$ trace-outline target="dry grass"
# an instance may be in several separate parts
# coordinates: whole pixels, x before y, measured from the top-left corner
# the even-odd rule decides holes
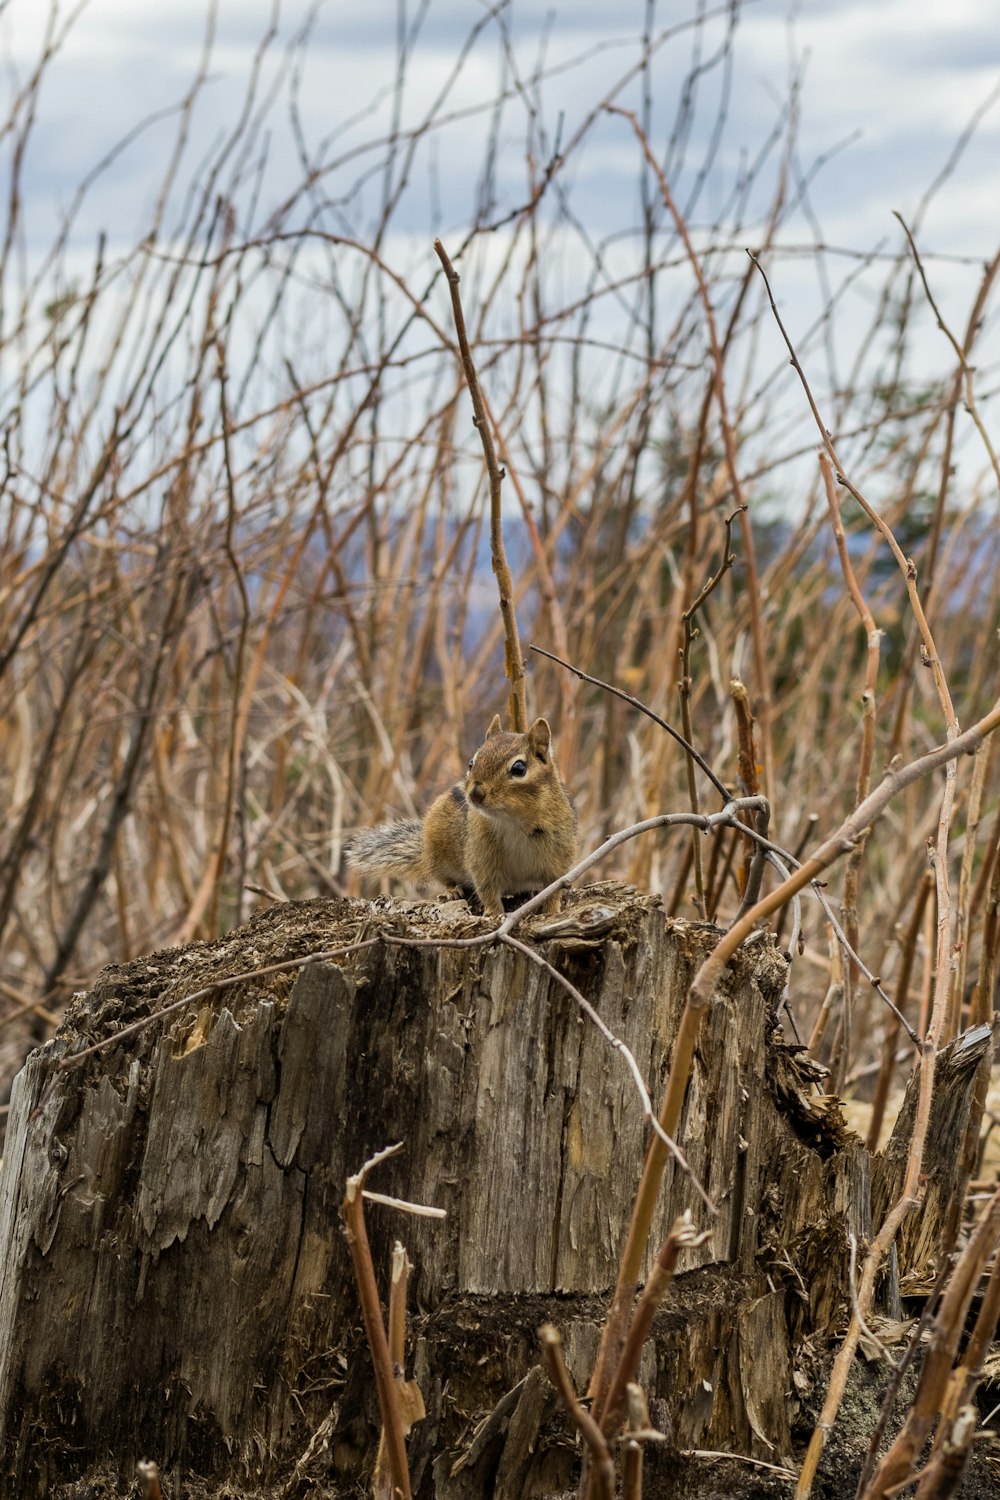
[[[178,111],[175,150],[134,243],[98,243],[86,275],[72,227],[82,196],[47,255],[21,257],[22,181],[48,65],[13,99],[4,129],[14,148],[9,230],[0,259],[3,457],[0,566],[0,998],[9,1072],[103,964],[239,924],[261,888],[287,898],[343,887],[343,842],[357,825],[417,810],[457,773],[505,695],[501,625],[489,571],[487,483],[429,227],[414,243],[408,186],[457,124],[451,95],[464,60],[420,124],[311,155],[296,122],[304,35],[271,102],[256,70],[232,132],[193,167],[187,142],[209,59]],[[786,363],[750,243],[781,299],[784,236],[805,191],[794,132],[797,79],[769,145],[729,181],[714,159],[726,112],[692,132],[688,90],[667,145],[652,140],[652,79],[661,39],[651,36],[554,141],[544,128],[545,67],[524,81],[511,51],[503,88],[476,108],[491,122],[477,201],[464,231],[441,234],[461,276],[464,313],[505,478],[505,525],[522,634],[679,722],[732,790],[771,797],[773,838],[800,855],[839,827],[896,755],[909,762],[954,730],[984,716],[1000,690],[1000,561],[987,314],[1000,259],[967,266],[967,321],[941,339],[939,377],[917,383],[907,375],[916,321],[927,318],[936,267],[919,263],[920,225],[882,263],[858,253],[814,326],[790,332],[845,473],[875,506],[905,555],[901,572],[877,524],[819,468],[804,392]],[[992,1008],[1000,876],[1000,769],[992,740],[973,759],[907,787],[832,879],[828,895],[862,959],[918,1030],[944,1038]],[[686,756],[652,721],[539,656],[529,658],[528,706],[553,721],[587,849],[618,827],[692,804]],[[846,1091],[876,1097],[873,1144],[901,1080],[897,1031],[856,963],[845,962],[823,910],[807,901],[790,994],[799,1025]],[[619,848],[613,873],[660,892],[669,911],[730,920],[740,906],[744,865],[733,829],[723,828],[695,859],[689,832],[661,833]],[[609,140],[632,155],[639,220],[629,233],[594,240],[576,210],[574,177]],[[856,277],[869,288],[871,313],[851,368],[838,375],[833,335]],[[282,109],[299,147],[299,179],[268,195],[268,130]],[[524,146],[518,202],[498,176],[498,149],[515,129]],[[744,680],[757,724],[740,732],[732,679]],[[721,77],[735,44],[736,12],[723,45],[701,71]],[[723,560],[731,526],[733,561],[692,616],[691,609]],[[938,660],[916,627],[915,598],[926,615]],[[674,28],[697,47],[705,17]],[[719,210],[708,216],[704,184],[714,172]],[[717,794],[699,777],[695,795],[713,812]]]
[[[260,886],[290,898],[341,883],[343,839],[357,824],[417,809],[459,769],[503,695],[501,628],[488,568],[486,482],[430,238],[415,251],[395,223],[405,177],[449,121],[447,89],[422,127],[373,145],[385,186],[374,226],[340,204],[354,166],[301,158],[301,176],[277,205],[255,200],[267,151],[255,80],[235,131],[185,181],[183,148],[205,72],[184,100],[174,155],[143,232],[130,249],[98,246],[88,279],[76,278],[72,226],[25,281],[10,242],[4,266],[4,543],[0,568],[1,985],[9,1023],[43,1037],[69,994],[106,962],[238,923]],[[686,703],[696,744],[730,785],[740,784],[731,677],[744,677],[755,714],[759,781],[773,796],[775,836],[789,848],[812,847],[858,799],[867,644],[841,575],[826,494],[808,456],[813,435],[792,371],[782,375],[763,288],[740,247],[753,242],[781,294],[781,228],[794,209],[792,131],[758,159],[710,223],[699,219],[698,161],[673,142],[667,170],[687,190],[679,208],[645,155],[648,117],[609,115],[596,97],[557,157],[542,128],[543,78],[510,85],[502,106],[525,138],[523,203],[501,212],[493,155],[469,233],[448,236],[499,450],[522,633],[680,721],[684,615],[722,558],[724,520],[743,498],[733,565],[693,621]],[[984,476],[959,492],[952,481],[955,443],[966,431],[976,341],[996,265],[969,275],[970,313],[958,357],[942,340],[941,379],[916,389],[905,377],[908,342],[923,294],[905,243],[884,269],[854,372],[835,383],[822,327],[796,339],[848,468],[911,555],[960,723],[980,715],[998,692],[996,485],[985,451],[962,471]],[[587,846],[626,821],[691,804],[683,753],[652,724],[538,657],[530,659],[529,698],[554,721]],[[895,753],[910,759],[946,733],[900,578],[882,540],[845,494],[840,507],[858,590],[881,634],[874,688],[866,701],[873,778]],[[934,778],[907,791],[854,860],[857,947],[890,986],[935,831],[943,786]],[[978,963],[1000,818],[997,768],[989,747],[957,777],[950,854],[960,902],[955,988],[960,1003]],[[642,220],[622,242],[592,243],[577,225],[569,173],[610,130],[633,153]],[[856,972],[821,1044],[846,1085],[870,1080],[884,1019]],[[617,873],[662,892],[671,911],[695,913],[690,838],[677,833],[622,850]],[[831,978],[827,923],[809,908],[792,993],[807,1035]],[[723,833],[701,852],[708,912],[725,917],[739,906],[740,865]],[[932,898],[903,998],[916,1019],[931,982]],[[45,70],[13,104],[6,129],[27,151]],[[654,44],[608,96],[627,100],[652,75]]]

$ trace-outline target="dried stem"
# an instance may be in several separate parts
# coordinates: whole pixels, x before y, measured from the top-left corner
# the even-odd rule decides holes
[[[637,1382],[630,1382],[626,1391],[628,1415],[627,1432],[623,1446],[622,1469],[622,1500],[641,1500],[644,1445],[651,1440],[662,1440],[662,1436],[652,1428],[644,1394]]]
[[[759,791],[757,753],[753,730],[753,717],[749,696],[744,683],[739,678],[730,681],[730,695],[736,715],[739,779],[742,795],[753,796]],[[739,875],[740,907],[738,917],[758,900],[762,871],[759,845],[756,851],[747,848]],[[751,881],[752,858],[758,861]],[[766,836],[767,828],[762,828],[761,832]]]
[[[449,286],[454,320],[462,362],[474,410],[474,422],[482,442],[488,475],[490,496],[490,540],[492,565],[497,581],[505,639],[505,671],[510,683],[508,710],[510,726],[515,731],[524,732],[528,725],[524,669],[514,603],[514,586],[507,561],[502,529],[501,489],[504,472],[497,459],[491,428],[469,344],[459,291],[459,277],[440,240],[435,240],[434,249],[444,269]]]
[[[692,640],[697,633],[694,622],[698,612],[718,586],[725,574],[735,562],[735,554],[732,548],[732,525],[739,511],[735,511],[725,519],[722,558],[717,569],[707,580],[696,597],[681,616],[683,635],[681,650],[681,667],[678,684],[684,740],[689,747],[694,739],[691,712],[691,695],[690,656]],[[695,831],[692,835],[692,851],[697,907],[702,916],[707,913],[700,839]],[[690,754],[685,761],[691,811],[700,812],[694,760]],[[746,785],[744,791],[746,795],[754,795],[758,787]]]
[[[371,1170],[402,1149],[402,1142],[381,1151],[365,1162],[358,1172],[347,1179],[345,1195],[341,1207],[345,1235],[350,1251],[361,1304],[366,1337],[372,1357],[381,1418],[387,1465],[393,1489],[406,1500],[410,1500],[411,1490],[405,1443],[404,1423],[386,1329],[384,1324],[365,1223],[362,1192],[365,1178]]]
[[[878,1149],[895,1063],[896,1048],[900,1024],[897,1013],[905,1014],[910,983],[925,906],[933,888],[933,874],[928,870],[921,882],[903,943],[899,970],[896,981],[895,1011],[886,1018],[880,1065],[872,1106],[872,1110],[867,1139],[868,1150],[872,1152]]]
[[[136,1475],[139,1482],[142,1500],[162,1500],[162,1490],[157,1463],[150,1461],[140,1461],[136,1466]]]
[[[862,723],[861,744],[855,788],[856,801],[861,802],[870,790],[875,741],[876,707],[881,634],[859,587],[847,546],[830,460],[825,450],[819,452],[819,462],[844,581],[865,634],[866,644],[866,665],[862,697]],[[845,873],[842,918],[849,941],[856,950],[859,943],[858,893],[860,874],[867,838],[863,836],[849,856]],[[857,964],[852,961],[847,966],[844,989],[844,1044],[835,1088],[840,1093],[850,1063],[852,1006],[859,976]]]
[[[680,732],[638,699],[612,684],[597,678],[539,646],[531,644],[528,649],[557,663],[582,680],[599,687],[626,702],[650,719],[671,736],[684,750],[686,754],[702,771],[712,783],[724,801],[729,802],[729,792],[707,761]]]
[[[697,1234],[688,1213],[675,1222],[661,1248],[649,1277],[637,1302],[617,1366],[609,1384],[607,1396],[597,1417],[602,1431],[609,1441],[617,1433],[626,1415],[629,1388],[636,1378],[642,1353],[655,1315],[671,1282],[682,1249],[697,1247],[710,1237],[707,1233]]]
[[[882,782],[842,825],[792,875],[761,900],[730,928],[697,972],[679,1024],[667,1086],[658,1116],[665,1133],[675,1137],[702,1018],[727,964],[758,921],[776,911],[838,859],[849,853],[859,835],[875,821],[898,791],[976,747],[1000,726],[1000,701],[993,710],[969,730],[901,768],[889,768]],[[590,1391],[598,1410],[605,1394],[608,1364],[619,1356],[647,1242],[655,1199],[665,1162],[664,1147],[654,1139],[648,1152]],[[917,1204],[916,1189],[930,1107],[930,1089],[933,1083],[932,1044],[923,1044],[920,1102],[903,1193],[872,1244],[862,1277],[858,1300],[864,1310],[869,1305],[878,1267],[904,1217]],[[824,1407],[816,1452],[810,1452],[800,1485],[799,1500],[807,1494],[832,1416]],[[858,1334],[855,1324],[842,1349],[844,1366],[834,1366],[838,1379],[835,1410],[839,1405]]]
[[[604,1434],[592,1416],[579,1402],[563,1359],[560,1335],[552,1324],[544,1324],[539,1331],[546,1368],[566,1413],[580,1434],[588,1454],[600,1500],[615,1500],[615,1470]]]
[[[922,1473],[914,1500],[947,1500],[958,1492],[979,1426],[980,1414],[975,1404],[970,1403],[962,1408],[953,1419],[948,1419],[948,1426],[941,1428],[942,1437],[931,1460]]]
[[[388,1317],[388,1349],[404,1438],[408,1435],[414,1422],[423,1419],[425,1412],[422,1396],[415,1382],[405,1378],[405,1329],[407,1286],[411,1267],[404,1246],[398,1241],[394,1244],[391,1256],[389,1308]],[[383,1422],[374,1469],[374,1488],[376,1496],[384,1494],[394,1500],[386,1426]],[[365,1191],[362,1195],[367,1201],[379,1201],[420,1213],[427,1211]]]
[[[718,336],[711,297],[700,261],[691,242],[686,222],[675,202],[663,170],[634,114],[617,106],[607,105],[608,112],[622,116],[629,121],[639,140],[646,160],[657,180],[664,203],[673,219],[694,273],[706,319],[713,365],[715,395],[718,408],[728,478],[740,523],[747,575],[747,592],[751,622],[751,635],[764,760],[763,772],[765,793],[772,806],[774,801],[774,777],[770,686],[761,609],[761,596],[753,536],[738,467],[734,432],[728,409],[724,373],[724,353]]]
[[[903,229],[926,295],[940,330],[944,333],[955,353],[964,379],[966,408],[974,423],[986,449],[997,485],[1000,492],[1000,462],[979,413],[974,394],[974,369],[969,363],[967,350],[960,345],[943,318],[929,286],[924,266],[909,228],[899,212],[893,209],[894,215]],[[984,279],[984,295],[1000,269],[1000,251],[988,265]]]
[[[882,1228],[892,1227],[887,1241],[881,1230],[873,1242],[861,1284],[868,1294],[858,1299],[865,1311],[874,1286],[874,1269],[868,1278],[869,1265],[875,1259],[875,1269],[892,1241],[898,1224],[913,1205],[928,1123],[933,1083],[935,1053],[947,1023],[949,934],[951,917],[947,864],[947,851],[955,784],[955,758],[945,760],[946,774],[933,859],[938,908],[937,963],[932,1017],[920,1061],[920,1091],[903,1193]],[[925,664],[930,668],[946,723],[949,742],[957,743],[961,736],[938,651],[917,590],[915,564],[905,557],[889,526],[846,476],[831,437],[823,422],[794,347],[777,310],[768,279],[754,256],[750,255],[763,277],[771,309],[798,375],[827,452],[835,467],[838,481],[848,489],[886,541],[904,577],[909,600],[923,644]],[[835,1363],[828,1397],[808,1450],[795,1498],[804,1500],[810,1491],[818,1459],[842,1396],[858,1333],[856,1318]],[[879,797],[881,788],[862,802],[851,820],[855,841],[869,824],[859,820],[860,811]],[[995,725],[996,710],[976,727],[989,723],[988,734]],[[982,736],[973,735],[972,748],[978,748]]]
[[[756,257],[748,252],[763,279],[772,313],[785,343],[821,436],[824,447],[835,469],[837,481],[851,494],[885,540],[904,578],[908,597],[924,647],[924,663],[931,671],[949,734],[958,728],[941,662],[916,585],[917,571],[912,559],[906,558],[891,529],[882,517],[870,504],[846,475],[829,432],[825,426],[793,344],[780,317],[767,276]]]
[[[231,722],[226,767],[226,779],[218,839],[213,858],[214,876],[206,917],[207,927],[212,934],[216,931],[219,903],[229,845],[231,824],[235,815],[243,825],[243,798],[240,793],[240,769],[244,762],[245,738],[241,731],[239,708],[242,694],[245,657],[250,619],[250,603],[242,569],[234,547],[235,528],[238,516],[229,432],[230,423],[226,391],[227,377],[224,345],[221,338],[216,340],[218,363],[217,371],[227,506],[223,549],[235,582],[239,603],[239,620],[231,690]],[[241,841],[241,859],[234,883],[236,892],[236,922],[241,920],[242,893],[246,878],[245,837]]]
[[[933,1323],[916,1394],[902,1430],[878,1465],[862,1496],[862,1500],[887,1500],[888,1495],[910,1479],[914,1465],[933,1426],[938,1419],[945,1399],[952,1365],[969,1306],[984,1266],[1000,1240],[1000,1193],[999,1189],[986,1208],[976,1229],[958,1260],[946,1286]],[[994,1318],[999,1308],[991,1298],[991,1314]]]

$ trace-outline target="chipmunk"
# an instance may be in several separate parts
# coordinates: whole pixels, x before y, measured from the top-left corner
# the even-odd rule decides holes
[[[503,916],[502,896],[543,888],[573,865],[576,853],[576,819],[551,752],[551,731],[545,718],[537,718],[524,733],[504,732],[499,715],[493,717],[484,742],[469,761],[466,778],[434,801],[423,819],[392,823],[360,831],[348,850],[348,859],[356,868],[373,873],[388,873],[475,890],[486,916]],[[558,892],[545,903],[545,912],[557,912],[561,906]]]

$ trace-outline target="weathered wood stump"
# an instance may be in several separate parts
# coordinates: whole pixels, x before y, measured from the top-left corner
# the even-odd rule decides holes
[[[372,1187],[448,1210],[443,1224],[369,1206],[369,1232],[380,1269],[398,1237],[413,1261],[411,1347],[428,1414],[410,1438],[415,1494],[437,1500],[553,1493],[570,1485],[578,1456],[538,1366],[537,1326],[547,1318],[560,1326],[572,1374],[582,1388],[592,1363],[647,1139],[636,1090],[626,1066],[548,973],[509,948],[401,947],[389,937],[449,938],[485,930],[464,906],[324,900],[270,908],[228,938],[108,968],[90,993],[76,998],[55,1041],[33,1053],[14,1086],[0,1197],[0,1491],[41,1497],[79,1476],[131,1475],[138,1458],[153,1458],[192,1495],[233,1482],[242,1494],[346,1493],[372,1460],[378,1413],[338,1211],[346,1176],[383,1145],[406,1142]],[[657,1417],[674,1448],[717,1448],[778,1461],[792,1454],[793,1368],[801,1341],[844,1322],[849,1233],[870,1234],[870,1160],[775,1027],[786,964],[763,934],[738,955],[704,1022],[680,1133],[692,1169],[718,1206],[711,1242],[687,1255],[658,1320],[642,1374]],[[606,883],[572,894],[559,922],[528,921],[520,934],[578,986],[635,1055],[655,1099],[660,1094],[691,973],[715,940],[710,927],[666,920],[656,900]],[[683,1208],[710,1222],[689,1177],[671,1166],[663,1189],[653,1249]],[[361,941],[369,947],[300,969],[247,973]],[[248,976],[160,1019],[162,1007],[242,973]],[[74,1063],[77,1051],[121,1033],[120,1040]]]

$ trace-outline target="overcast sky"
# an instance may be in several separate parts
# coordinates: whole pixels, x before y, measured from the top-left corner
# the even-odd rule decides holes
[[[175,223],[181,212],[182,188],[239,117],[258,48],[276,12],[277,32],[263,60],[256,104],[269,110],[255,149],[268,160],[259,184],[249,169],[239,207],[241,233],[257,231],[302,175],[300,149],[314,166],[322,162],[328,207],[340,231],[365,238],[376,224],[384,185],[377,168],[397,102],[401,130],[416,128],[444,91],[437,125],[420,143],[385,246],[386,258],[407,277],[430,265],[433,234],[455,241],[475,218],[495,96],[518,73],[528,95],[511,99],[501,116],[489,220],[525,201],[526,96],[537,102],[544,146],[565,145],[604,97],[639,109],[642,80],[621,84],[640,56],[647,7],[638,0],[515,1],[492,11],[474,0],[345,1],[307,5],[301,0],[219,0],[206,85],[199,97],[176,197]],[[730,72],[721,58],[733,6],[676,0],[653,7],[651,33],[660,38],[650,70],[653,145],[663,153],[676,125],[680,92],[698,46],[703,66],[686,149],[675,155],[675,192],[691,201],[695,228],[724,209],[745,166],[764,148],[788,102],[791,73],[800,76],[797,170],[808,178],[808,201],[781,229],[787,244],[821,238],[840,251],[898,250],[902,239],[892,209],[912,220],[978,110],[977,130],[922,215],[918,233],[946,315],[963,323],[986,260],[1000,241],[1000,103],[989,102],[1000,84],[1000,25],[989,0],[816,0],[743,0],[732,39]],[[177,130],[177,109],[200,65],[211,8],[204,0],[88,0],[72,22],[46,72],[22,173],[23,232],[29,258],[45,251],[81,180],[142,120],[150,122],[94,182],[74,224],[72,241],[85,265],[100,230],[125,247],[143,233]],[[577,220],[594,239],[633,233],[640,219],[636,141],[625,121],[604,116],[571,153],[559,181]],[[49,14],[44,0],[0,0],[0,44],[8,101],[25,85],[40,56]],[[803,324],[823,306],[814,261],[782,262],[779,284]],[[405,85],[394,93],[400,20],[409,38]],[[746,217],[764,212],[775,178],[769,167]],[[852,276],[857,261],[841,254],[830,259],[830,278]],[[726,129],[709,157],[718,105],[726,99]],[[13,141],[7,135],[0,158],[7,178]],[[529,86],[541,57],[544,76],[536,95]],[[932,328],[925,357],[938,358]],[[701,10],[707,18],[699,30],[688,24]],[[849,296],[864,301],[864,277]],[[308,47],[293,47],[308,25]]]
[[[1000,82],[1000,26],[989,0],[801,0],[797,6],[762,0],[741,6],[726,151],[759,145],[788,89],[790,35],[806,72],[799,131],[803,164],[858,132],[856,140],[817,178],[812,197],[820,224],[860,247],[893,230],[891,208],[911,214],[975,110]],[[199,63],[209,8],[205,0],[88,0],[50,67],[24,183],[32,223],[44,233],[47,212],[66,208],[76,183],[135,123],[181,99]],[[300,90],[304,134],[311,147],[375,103],[393,81],[399,11],[390,0],[312,5],[284,0],[264,76],[271,81],[284,61],[285,46],[314,11],[315,20]],[[545,83],[544,106],[550,131],[564,110],[563,138],[636,59],[646,8],[636,0],[579,0],[550,6],[546,0],[513,0],[505,19],[521,68],[529,74],[552,16],[546,55],[550,68],[603,44],[603,51]],[[982,256],[992,252],[1000,225],[1000,110],[994,107],[926,218],[928,245]],[[197,123],[204,139],[231,124],[273,9],[267,0],[220,0],[210,75]],[[425,14],[410,0],[407,23],[417,27],[403,101],[403,124],[419,121],[485,7],[470,0],[431,0]],[[136,195],[171,137],[172,126],[152,127],[116,165],[99,197],[106,230],[136,218]],[[38,58],[48,12],[44,0],[8,0],[0,9],[0,42],[8,67],[7,89],[26,79]],[[489,121],[485,115],[438,137],[438,172],[454,185],[443,211],[470,211],[471,183],[462,175],[477,170]],[[499,24],[487,20],[450,98],[453,109],[492,96],[501,70],[502,42]],[[673,92],[690,63],[691,34],[682,32],[662,48],[654,62],[654,94],[660,127],[668,128],[677,101]],[[342,138],[357,144],[377,136],[389,120],[390,99],[386,99]],[[654,10],[653,33],[683,21],[697,10],[697,0],[675,1]],[[275,107],[276,152],[286,151],[285,108]],[[513,111],[505,144],[519,160]],[[705,28],[710,43],[723,35],[722,18]],[[698,129],[707,132],[713,115],[706,106]],[[416,202],[409,212],[415,231],[422,229]],[[586,172],[597,177],[600,162],[587,161]],[[638,103],[637,85],[622,100]]]

